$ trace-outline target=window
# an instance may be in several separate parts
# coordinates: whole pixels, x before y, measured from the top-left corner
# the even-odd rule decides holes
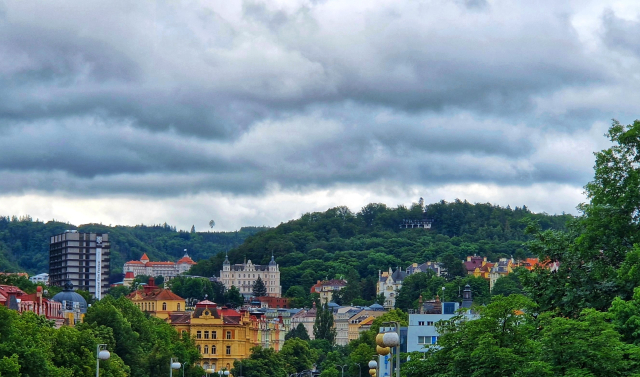
[[[205,345],[204,348],[204,354],[208,354],[209,349],[208,345]]]
[[[216,354],[217,352],[217,350],[216,345],[212,345],[211,348],[211,352],[212,354]]]
[[[209,339],[209,331],[204,331],[204,339]]]
[[[227,331],[226,334],[226,339],[232,339],[232,335],[231,331]]]
[[[211,331],[211,338],[213,339],[217,339],[217,332],[215,331]]]
[[[199,345],[197,345],[197,349],[200,354],[201,352],[201,346]]]
[[[226,355],[231,355],[231,346],[227,345],[229,346],[226,346]]]
[[[180,303],[178,303],[177,306],[177,311],[180,311],[181,309]]]
[[[165,311],[167,310],[167,306],[166,302],[163,302],[162,306],[162,310]]]
[[[197,339],[202,339],[202,331],[197,331],[196,336]]]
[[[427,321],[427,326],[433,326],[434,324],[434,322],[432,321]]]
[[[431,338],[433,337],[427,336],[418,336],[418,344],[431,344]]]
[[[438,337],[436,336],[432,336],[431,339],[431,344],[436,344],[438,339]]]
[[[418,326],[424,326],[425,324],[425,322],[423,321],[419,321],[418,324]]]

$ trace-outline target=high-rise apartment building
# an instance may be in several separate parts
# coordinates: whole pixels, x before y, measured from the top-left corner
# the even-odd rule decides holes
[[[107,233],[80,233],[76,230],[68,230],[61,234],[52,236],[50,240],[49,275],[50,285],[63,286],[69,280],[76,288],[90,292],[96,299],[100,299],[109,290],[110,258],[110,245]]]

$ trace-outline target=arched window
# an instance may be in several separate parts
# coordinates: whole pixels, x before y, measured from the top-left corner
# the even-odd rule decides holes
[[[180,311],[181,309],[180,303],[178,303],[177,306],[177,311]]]
[[[163,302],[162,309],[164,311],[168,310],[167,309],[167,305],[166,302]]]
[[[205,345],[204,348],[204,354],[208,354],[209,349],[208,345]]]
[[[211,352],[212,354],[216,354],[217,353],[217,349],[216,345],[212,345],[211,348]]]
[[[201,352],[201,346],[199,345],[197,345],[197,349],[200,354]]]

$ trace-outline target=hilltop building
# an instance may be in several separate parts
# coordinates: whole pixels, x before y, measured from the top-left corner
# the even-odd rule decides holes
[[[134,278],[139,275],[154,276],[152,277],[162,276],[167,281],[175,277],[188,271],[192,266],[196,264],[188,255],[186,249],[183,257],[176,262],[151,262],[146,253],[143,254],[139,261],[129,261],[124,264],[123,271],[125,274],[125,278]],[[126,286],[127,281],[124,282]]]
[[[50,237],[49,268],[49,280],[51,286],[64,286],[68,280],[80,290],[88,291],[98,300],[109,291],[110,259],[110,246],[108,233],[80,233],[76,230],[68,230],[63,233]]]
[[[253,296],[253,285],[259,276],[267,289],[267,297],[281,297],[282,293],[282,288],[280,284],[280,274],[279,267],[272,256],[268,265],[259,265],[253,264],[250,259],[244,263],[231,265],[226,255],[223,265],[223,270],[220,271],[220,277],[219,281],[224,285],[227,290],[233,286],[237,287],[245,298],[249,298]]]

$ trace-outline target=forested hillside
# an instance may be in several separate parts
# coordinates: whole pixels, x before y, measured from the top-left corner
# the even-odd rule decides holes
[[[136,226],[109,226],[98,224],[75,225],[53,221],[45,222],[35,221],[29,216],[19,218],[0,216],[0,271],[25,271],[31,273],[47,272],[48,268],[49,237],[63,232],[68,229],[76,229],[86,232],[96,232],[109,233],[111,248],[112,274],[120,274],[124,261],[139,259],[145,251],[153,261],[176,260],[182,256],[184,249],[188,249],[189,255],[195,260],[200,260],[241,245],[247,237],[266,229],[262,227],[245,227],[235,232],[187,232],[179,231],[166,224],[151,226],[140,225]]]
[[[373,301],[378,270],[386,270],[390,267],[406,267],[409,263],[442,260],[458,261],[469,255],[477,254],[495,260],[501,257],[523,257],[527,254],[523,243],[531,238],[524,230],[531,221],[538,222],[542,229],[564,229],[566,222],[573,216],[561,215],[534,214],[525,207],[505,208],[489,204],[474,204],[459,200],[449,203],[444,201],[426,206],[416,203],[409,208],[402,206],[392,208],[382,204],[369,204],[355,214],[346,207],[335,207],[324,212],[308,213],[299,218],[247,238],[246,242],[228,253],[231,263],[241,263],[245,258],[259,264],[267,264],[273,253],[280,266],[283,293],[293,286],[298,286],[307,292],[311,285],[321,279],[343,276],[349,280],[363,280],[360,286],[361,298]],[[191,269],[194,274],[207,276],[218,275],[225,255],[219,254],[207,260],[201,261]],[[432,229],[399,229],[404,219],[420,220],[424,218],[433,219]]]

